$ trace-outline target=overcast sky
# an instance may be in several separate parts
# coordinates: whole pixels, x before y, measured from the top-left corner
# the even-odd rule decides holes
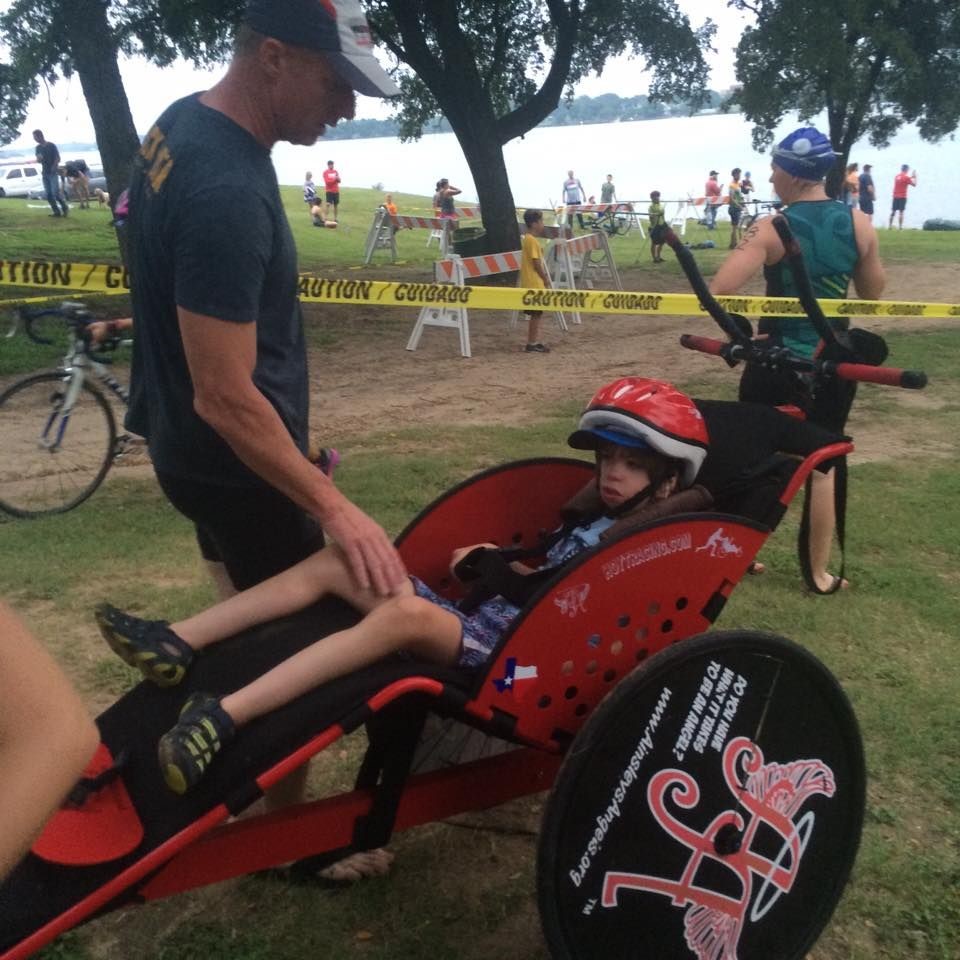
[[[139,59],[121,61],[121,70],[136,128],[143,134],[168,104],[179,97],[209,87],[223,72],[222,67],[210,72],[197,71],[185,63],[161,70]],[[74,77],[41,92],[32,105],[21,136],[10,147],[33,147],[29,132],[40,127],[52,142],[94,142],[93,128],[78,78]],[[693,25],[698,27],[708,15],[718,24],[718,32],[713,44],[717,50],[707,58],[711,69],[710,87],[721,91],[734,82],[732,49],[738,41],[744,22],[743,15],[727,9],[723,0],[678,0],[679,7],[688,14]],[[578,94],[593,96],[610,92],[626,97],[646,91],[646,81],[636,62],[623,58],[609,61],[602,75],[585,79],[576,88]],[[391,112],[383,101],[359,96],[357,117],[384,118]],[[0,0],[0,12],[10,7],[10,0]]]

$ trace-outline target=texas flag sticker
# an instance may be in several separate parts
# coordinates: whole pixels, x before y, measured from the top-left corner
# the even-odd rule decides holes
[[[511,657],[506,660],[505,672],[503,678],[494,678],[492,682],[499,693],[512,692],[515,699],[519,699],[533,686],[532,681],[536,680],[538,676],[536,665],[522,666],[517,664],[516,658]]]

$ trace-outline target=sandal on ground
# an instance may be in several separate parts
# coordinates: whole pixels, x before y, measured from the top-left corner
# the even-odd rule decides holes
[[[746,571],[748,575],[753,575],[755,576],[764,574],[766,571],[766,567],[764,563],[754,560],[748,566]]]
[[[383,847],[350,854],[337,861],[318,868],[315,863],[322,862],[324,855],[306,858],[284,866],[262,871],[255,875],[268,879],[273,879],[330,890],[345,889],[364,879],[388,875],[395,856]]]
[[[169,628],[167,621],[147,620],[130,615],[104,602],[95,609],[95,617],[102,635],[113,651],[128,664],[140,670],[144,677],[161,687],[174,686],[181,681],[194,657],[194,650]]]
[[[829,587],[825,589],[821,589],[815,585],[808,586],[808,592],[817,596],[823,596],[828,595],[849,589],[850,583],[847,579],[836,575],[831,575],[831,581]]]
[[[162,773],[167,786],[175,793],[182,794],[197,784],[206,772],[210,764],[223,745],[230,742],[235,736],[236,728],[231,718],[223,709],[219,698],[207,693],[196,692],[188,698],[181,711],[177,724],[161,737],[158,746],[158,757]]]

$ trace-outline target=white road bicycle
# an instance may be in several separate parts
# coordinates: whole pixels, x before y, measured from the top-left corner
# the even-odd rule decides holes
[[[94,319],[83,304],[69,301],[37,309],[19,308],[19,318],[26,334],[37,343],[53,342],[37,333],[38,324],[56,317],[69,328],[69,346],[61,366],[55,370],[38,373],[16,381],[0,393],[0,512],[26,518],[67,512],[87,500],[100,485],[114,462],[134,441],[127,434],[118,434],[116,417],[105,393],[91,382],[94,378],[125,406],[129,403],[127,389],[109,373],[109,353],[125,342],[115,337],[92,349],[86,329]]]

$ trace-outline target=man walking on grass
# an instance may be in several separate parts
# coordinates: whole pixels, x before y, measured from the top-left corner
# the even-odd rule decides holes
[[[38,129],[33,131],[33,137],[37,144],[36,151],[36,160],[41,166],[45,196],[53,211],[51,216],[58,217],[66,217],[69,213],[69,208],[61,188],[59,175],[60,155],[57,146],[53,143],[46,140],[42,131]]]

